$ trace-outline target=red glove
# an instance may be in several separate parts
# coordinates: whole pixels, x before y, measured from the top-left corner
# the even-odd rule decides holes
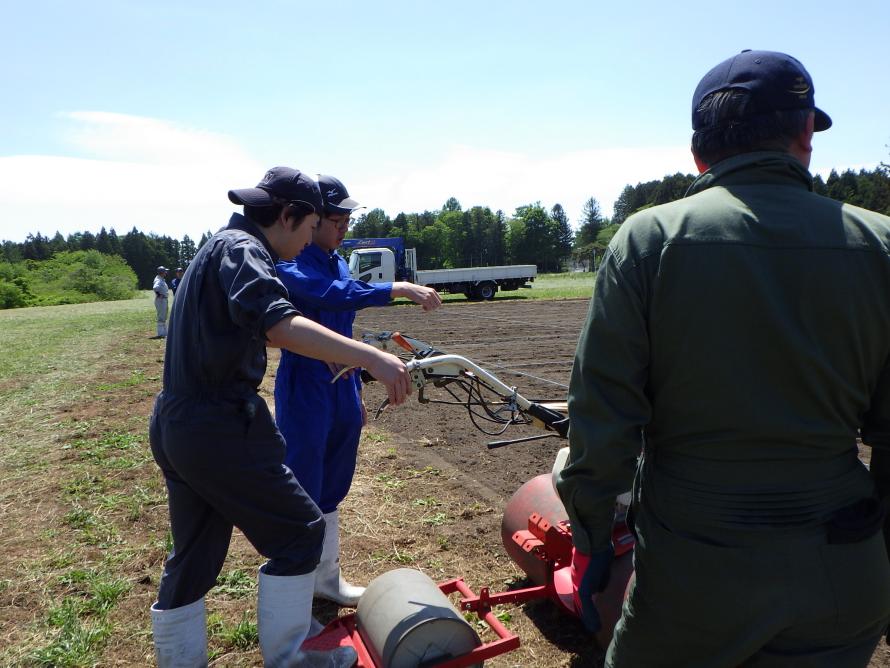
[[[595,594],[604,591],[609,581],[611,564],[615,550],[610,546],[608,549],[587,555],[573,547],[571,567],[571,576],[576,610],[589,631],[596,632],[600,630],[602,626],[601,620],[593,599]]]

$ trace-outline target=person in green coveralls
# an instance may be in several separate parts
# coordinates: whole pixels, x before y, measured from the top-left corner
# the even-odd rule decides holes
[[[814,104],[813,80],[799,61],[782,53],[748,50],[717,65],[700,82],[692,99],[692,153],[700,174],[683,199],[631,215],[614,237],[598,274],[587,322],[578,343],[569,392],[570,458],[556,485],[571,519],[574,547],[572,567],[580,615],[590,630],[601,625],[591,596],[605,587],[612,555],[610,536],[615,496],[632,487],[636,577],[606,655],[606,665],[615,668],[781,666],[840,668],[866,666],[890,619],[890,567],[882,533],[890,418],[890,218],[814,194],[809,168],[814,132],[829,129],[832,120]],[[856,457],[858,436],[873,449],[871,471]]]

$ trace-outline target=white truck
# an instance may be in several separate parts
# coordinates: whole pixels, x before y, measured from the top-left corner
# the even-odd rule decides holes
[[[537,276],[536,265],[519,265],[423,270],[417,270],[416,249],[405,249],[402,237],[343,240],[342,248],[352,251],[348,262],[351,276],[356,279],[372,283],[406,280],[422,285],[433,287],[440,292],[465,294],[470,300],[492,300],[498,290],[513,290],[530,286]]]

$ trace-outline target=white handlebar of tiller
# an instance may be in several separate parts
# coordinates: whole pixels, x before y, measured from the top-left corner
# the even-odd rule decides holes
[[[411,360],[407,364],[408,369],[411,374],[413,383],[418,389],[422,387],[426,381],[438,377],[456,377],[462,374],[473,374],[481,379],[503,398],[515,401],[517,407],[521,410],[526,410],[533,404],[516,392],[516,388],[508,386],[495,376],[465,357],[451,354],[446,354],[427,358]]]
[[[480,378],[502,397],[515,400],[516,406],[521,410],[527,410],[532,403],[517,393],[515,387],[511,387],[505,384],[498,378],[465,357],[451,354],[446,354],[427,358],[410,360],[406,364],[408,370],[411,375],[413,385],[418,389],[423,388],[427,381],[437,378],[446,378],[457,377],[463,374],[472,374]],[[340,370],[333,378],[331,382],[335,382],[355,367],[347,367]]]

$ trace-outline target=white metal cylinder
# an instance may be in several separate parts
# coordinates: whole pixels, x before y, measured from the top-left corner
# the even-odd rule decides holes
[[[431,662],[465,655],[481,644],[479,636],[429,577],[419,571],[411,569],[395,569],[376,578],[369,584],[359,602],[356,612],[356,626],[377,665],[383,668],[414,668]]]

